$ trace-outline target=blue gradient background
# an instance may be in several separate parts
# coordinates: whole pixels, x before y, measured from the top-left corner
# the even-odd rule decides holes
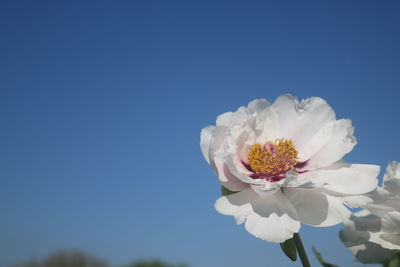
[[[40,258],[55,250],[81,249],[119,265],[136,259],[158,257],[171,262],[186,262],[193,267],[300,266],[299,262],[292,264],[281,252],[278,245],[262,241],[250,235],[230,217],[218,214],[212,205],[219,196],[219,183],[199,150],[199,134],[202,127],[214,123],[216,116],[223,112],[233,110],[255,98],[266,98],[271,101],[283,93],[291,93],[301,99],[320,95],[335,109],[338,118],[352,118],[359,144],[347,157],[350,162],[375,163],[385,167],[390,160],[400,160],[399,146],[400,48],[400,5],[398,1],[196,1],[9,1],[0,3],[0,211],[0,267],[33,257]],[[301,231],[304,244],[310,253],[312,245],[317,247],[327,260],[343,266],[360,266],[338,239],[339,226],[328,228],[313,228],[304,226]],[[313,256],[309,254],[313,266],[318,266]]]

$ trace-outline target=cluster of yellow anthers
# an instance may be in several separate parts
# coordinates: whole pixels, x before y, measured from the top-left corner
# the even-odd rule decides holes
[[[276,175],[287,172],[292,169],[294,165],[298,164],[298,153],[292,140],[277,139],[272,142],[270,141],[263,144],[257,143],[253,145],[249,148],[247,159],[248,163],[253,171],[257,174]]]

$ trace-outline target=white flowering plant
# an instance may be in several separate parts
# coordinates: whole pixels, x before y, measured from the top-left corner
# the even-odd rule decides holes
[[[310,266],[299,236],[301,223],[317,227],[327,227],[348,221],[352,213],[348,207],[376,188],[378,182],[377,178],[380,169],[378,165],[348,163],[343,158],[357,143],[353,134],[354,129],[349,119],[337,119],[333,110],[322,98],[313,97],[300,101],[292,95],[281,95],[272,104],[263,98],[252,101],[245,107],[241,107],[234,112],[227,112],[218,116],[215,124],[202,129],[200,141],[201,151],[221,183],[223,196],[216,200],[215,207],[221,214],[234,216],[237,224],[244,224],[247,231],[258,238],[271,242],[280,243],[283,250],[292,260],[296,260],[297,251],[304,266]]]
[[[345,223],[345,227],[340,232],[340,238],[345,245],[356,257],[360,261],[364,263],[379,263],[383,262],[389,258],[397,262],[398,252],[400,249],[400,162],[393,161],[387,167],[386,172],[383,178],[383,185],[370,193],[355,198],[355,202],[357,206],[361,206],[363,209],[353,214]],[[397,265],[392,266],[400,266],[400,260]]]

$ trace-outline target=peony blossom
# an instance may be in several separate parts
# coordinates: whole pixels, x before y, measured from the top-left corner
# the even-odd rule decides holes
[[[400,163],[393,162],[388,165],[387,170],[384,176],[383,186],[377,188],[372,192],[363,196],[357,197],[359,203],[363,203],[364,210],[358,212],[351,216],[349,220],[345,223],[345,227],[340,233],[340,237],[342,241],[361,262],[368,263],[372,263],[381,262],[392,254],[396,253],[396,250],[400,250]]]
[[[224,113],[217,118],[215,126],[209,126],[202,129],[200,142],[203,155],[218,177],[222,186],[236,193],[220,197],[215,204],[215,208],[222,214],[234,216],[237,224],[245,223],[246,230],[258,238],[272,242],[282,242],[290,238],[300,230],[300,223],[316,226],[331,226],[342,222],[350,216],[350,212],[344,204],[344,197],[367,193],[376,187],[379,167],[375,165],[351,164],[344,161],[342,157],[352,150],[356,143],[351,122],[347,119],[336,120],[335,113],[323,99],[315,97],[300,101],[290,95],[282,95],[272,104],[264,99],[258,99],[249,103],[247,107],[240,107],[237,111]]]

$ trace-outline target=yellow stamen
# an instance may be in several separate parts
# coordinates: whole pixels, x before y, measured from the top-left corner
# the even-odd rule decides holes
[[[271,141],[267,142],[263,145],[259,143],[252,145],[249,149],[247,159],[248,163],[253,171],[257,174],[264,174],[270,176],[278,175],[279,174],[284,173],[292,169],[294,165],[298,164],[298,153],[292,140],[277,139],[272,142]]]

